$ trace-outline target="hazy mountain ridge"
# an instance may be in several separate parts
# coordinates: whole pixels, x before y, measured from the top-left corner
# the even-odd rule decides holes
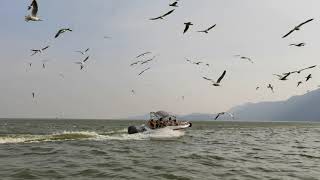
[[[320,89],[315,90],[305,94],[304,95],[294,96],[284,101],[268,102],[250,103],[246,103],[242,105],[231,108],[228,112],[232,112],[235,116],[234,120],[245,121],[320,121]],[[189,120],[213,120],[216,115],[217,114],[195,113],[185,115],[177,115],[178,119]],[[135,120],[136,119],[148,119],[150,115],[145,115],[143,116],[136,116]],[[233,120],[228,116],[221,116],[218,120]]]

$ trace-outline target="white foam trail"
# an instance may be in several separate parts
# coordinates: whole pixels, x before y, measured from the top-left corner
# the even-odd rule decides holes
[[[25,143],[32,143],[49,142],[60,141],[83,140],[98,140],[96,141],[117,140],[123,141],[130,140],[140,140],[161,139],[176,138],[185,135],[184,131],[174,130],[164,128],[162,129],[154,130],[141,133],[131,134],[127,134],[127,129],[123,129],[114,131],[110,131],[103,133],[103,135],[97,133],[93,131],[62,131],[62,132],[45,135],[8,135],[0,138],[0,144]]]
[[[174,130],[164,128],[162,129],[147,131],[142,133],[130,134],[124,133],[116,135],[108,136],[110,135],[99,135],[97,138],[97,140],[124,140],[122,141],[131,140],[143,140],[158,139],[162,139],[177,138],[182,136],[186,133],[184,131]]]

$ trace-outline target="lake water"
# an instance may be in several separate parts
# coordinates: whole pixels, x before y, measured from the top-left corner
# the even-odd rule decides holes
[[[127,135],[127,129],[128,125],[138,125],[144,123],[140,121],[83,120],[24,120],[2,119],[0,123],[0,179],[147,179],[179,179],[183,180],[192,179],[311,179],[320,179],[320,123],[299,123],[283,122],[275,123],[263,122],[259,123],[245,122],[193,122],[193,126],[185,131],[176,131],[160,130],[155,133],[150,133]]]

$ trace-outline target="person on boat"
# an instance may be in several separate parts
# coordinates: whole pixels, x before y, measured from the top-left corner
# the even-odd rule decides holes
[[[156,123],[152,118],[149,122],[148,120],[148,125],[151,129],[155,129],[156,127]]]

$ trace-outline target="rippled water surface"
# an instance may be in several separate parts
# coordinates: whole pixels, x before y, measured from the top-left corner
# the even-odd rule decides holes
[[[138,125],[144,123],[137,121],[113,121],[91,120],[0,120],[0,179],[147,179],[292,179],[320,179],[320,123],[268,123],[224,122],[193,122],[193,127],[185,131],[173,131],[161,130],[155,133],[128,135],[125,129],[130,125]]]

